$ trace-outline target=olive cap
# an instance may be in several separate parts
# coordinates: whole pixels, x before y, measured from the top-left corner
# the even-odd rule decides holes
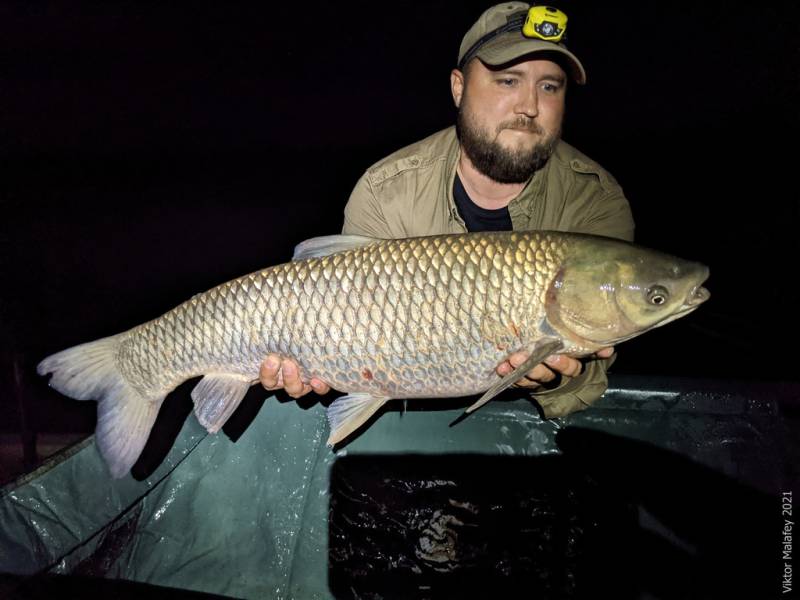
[[[526,37],[522,32],[522,24],[531,5],[521,2],[506,2],[492,7],[485,11],[465,35],[460,46],[458,58],[458,66],[461,70],[474,56],[491,66],[504,65],[526,55],[537,53],[550,53],[554,62],[563,62],[567,72],[577,84],[586,84],[586,72],[579,59],[562,44],[540,39]],[[491,33],[505,26],[519,19],[520,26],[491,37]]]

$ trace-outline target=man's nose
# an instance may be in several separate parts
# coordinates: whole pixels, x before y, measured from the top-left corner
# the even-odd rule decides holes
[[[532,87],[520,90],[520,94],[516,106],[516,112],[519,114],[523,114],[531,118],[538,116],[538,96],[536,88],[532,86]]]

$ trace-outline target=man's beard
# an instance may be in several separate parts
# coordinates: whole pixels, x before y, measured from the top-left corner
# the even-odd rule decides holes
[[[507,128],[528,130],[542,136],[542,140],[529,149],[510,149],[503,146],[497,141],[492,139],[488,131],[475,124],[464,109],[465,102],[459,108],[456,126],[459,139],[464,151],[477,170],[491,179],[501,183],[524,183],[538,170],[543,167],[552,154],[560,137],[560,129],[548,136],[543,128],[531,119],[521,116],[514,120],[502,123],[497,129],[496,133]]]

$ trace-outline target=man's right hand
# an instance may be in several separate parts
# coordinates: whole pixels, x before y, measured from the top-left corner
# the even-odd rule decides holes
[[[312,391],[318,394],[327,394],[330,390],[330,386],[317,378],[312,378],[309,383],[301,380],[297,363],[290,359],[282,359],[277,354],[271,354],[266,357],[261,366],[259,376],[261,384],[268,390],[284,389],[288,395],[294,398],[299,398]]]

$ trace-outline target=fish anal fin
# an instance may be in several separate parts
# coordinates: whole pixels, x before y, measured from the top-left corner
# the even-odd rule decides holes
[[[194,412],[199,422],[211,433],[219,431],[241,402],[252,383],[252,379],[238,374],[212,373],[205,375],[201,381],[195,386],[191,393],[194,404]]]
[[[530,354],[529,358],[491,387],[484,393],[478,401],[466,409],[465,414],[473,412],[488,402],[493,398],[512,385],[538,364],[542,362],[545,358],[563,348],[563,342],[559,339],[547,338],[537,343]]]
[[[367,393],[353,393],[338,398],[328,407],[327,412],[331,432],[327,442],[328,446],[333,446],[347,437],[369,420],[390,398],[384,397],[377,397]]]

